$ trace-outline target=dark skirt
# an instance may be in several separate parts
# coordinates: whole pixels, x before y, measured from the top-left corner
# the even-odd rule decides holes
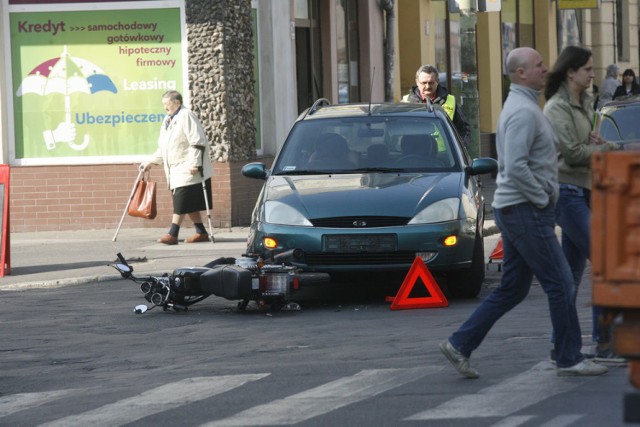
[[[173,201],[173,214],[185,214],[207,210],[206,208],[202,184],[199,183],[174,189],[172,197]],[[209,209],[212,209],[211,198],[211,180],[210,178],[205,181],[206,191]]]

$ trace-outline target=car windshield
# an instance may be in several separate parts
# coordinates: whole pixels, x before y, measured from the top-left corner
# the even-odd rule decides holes
[[[382,171],[403,172],[448,172],[461,170],[454,140],[455,136],[447,129],[439,119],[427,117],[391,117],[365,116],[354,118],[329,118],[305,120],[297,123],[292,130],[279,155],[273,170],[274,174],[354,173]]]
[[[640,116],[640,102],[633,104],[624,104],[617,106],[611,106],[606,109],[600,120],[599,132],[601,137],[608,141],[619,142],[625,142],[629,143],[635,141],[640,143],[640,123],[638,119]]]

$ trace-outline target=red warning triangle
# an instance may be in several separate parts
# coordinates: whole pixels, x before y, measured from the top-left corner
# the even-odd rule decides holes
[[[398,292],[395,297],[387,297],[387,301],[392,301],[391,310],[402,309],[425,308],[444,307],[448,306],[448,302],[446,298],[422,259],[420,257],[416,257]],[[429,293],[429,297],[419,297],[409,298],[409,295],[413,289],[419,277]]]
[[[492,252],[489,257],[490,260],[502,260],[503,258],[503,246],[502,239],[500,239]]]

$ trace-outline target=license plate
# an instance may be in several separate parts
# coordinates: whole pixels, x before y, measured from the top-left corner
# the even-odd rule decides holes
[[[397,246],[396,234],[374,234],[370,235],[338,235],[324,236],[324,252],[348,253],[369,252],[392,252],[396,250]]]

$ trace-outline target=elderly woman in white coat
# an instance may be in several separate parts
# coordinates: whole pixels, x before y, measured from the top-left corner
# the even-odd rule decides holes
[[[172,192],[173,208],[172,222],[168,233],[157,241],[169,245],[177,245],[180,228],[185,215],[188,215],[194,225],[196,233],[184,241],[188,243],[203,242],[210,240],[201,218],[201,212],[211,205],[211,185],[212,167],[208,157],[209,145],[204,131],[196,115],[191,111],[183,106],[183,100],[181,94],[173,89],[162,95],[162,102],[167,115],[162,125],[158,142],[158,148],[149,161],[141,164],[140,169],[146,172],[153,165],[162,165],[164,169],[170,191]],[[205,181],[205,193],[201,184]],[[204,192],[209,199],[205,202]]]

